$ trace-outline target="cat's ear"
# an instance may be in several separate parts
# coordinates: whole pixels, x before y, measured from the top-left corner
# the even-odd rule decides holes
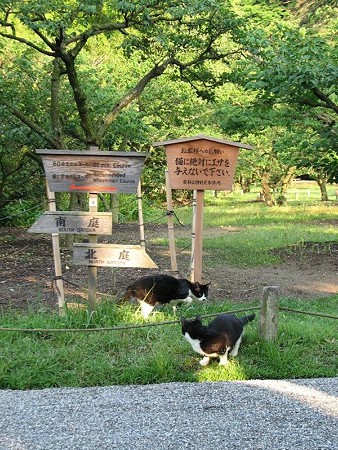
[[[197,322],[202,323],[202,319],[200,315],[197,315],[195,318],[195,322]]]

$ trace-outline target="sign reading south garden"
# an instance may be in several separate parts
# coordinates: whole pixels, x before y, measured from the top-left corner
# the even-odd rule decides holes
[[[94,212],[96,213],[77,211],[48,211],[43,213],[31,227],[28,231],[32,233],[39,233],[84,234],[99,234],[110,235],[112,231],[112,214],[109,212]]]

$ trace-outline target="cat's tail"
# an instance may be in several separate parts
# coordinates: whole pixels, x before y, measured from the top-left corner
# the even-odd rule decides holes
[[[253,314],[246,316],[240,318],[240,319],[242,323],[242,325],[244,325],[249,322],[255,319],[256,316],[253,312]]]

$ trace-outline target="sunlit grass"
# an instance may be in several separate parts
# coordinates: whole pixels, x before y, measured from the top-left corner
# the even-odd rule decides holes
[[[229,194],[229,197],[212,198],[209,193],[205,198],[203,223],[205,227],[230,227],[268,225],[273,225],[281,223],[305,223],[316,220],[320,221],[334,219],[338,218],[337,202],[312,202],[290,204],[287,206],[276,206],[268,207],[265,203],[253,200],[251,195],[247,193],[244,198],[235,194]],[[180,221],[186,225],[191,224],[193,215],[192,207],[187,207],[183,208],[177,208],[176,214]]]
[[[280,262],[280,257],[272,251],[279,249],[286,249],[296,245],[301,249],[305,242],[331,242],[337,240],[337,229],[330,225],[326,227],[308,224],[301,227],[292,224],[290,225],[279,225],[272,228],[269,226],[264,226],[256,228],[248,228],[236,233],[231,233],[220,237],[216,239],[206,237],[203,242],[203,247],[205,251],[205,255],[214,266],[227,264],[228,266],[245,267],[251,267],[271,265]]]

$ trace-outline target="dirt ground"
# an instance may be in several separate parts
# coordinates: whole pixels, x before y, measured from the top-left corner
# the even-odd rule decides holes
[[[303,299],[320,298],[333,295],[338,293],[338,242],[334,242],[329,245],[308,244],[297,250],[279,253],[282,258],[282,263],[276,266],[252,268],[236,268],[223,265],[216,269],[207,266],[208,258],[203,259],[203,281],[210,282],[210,300],[226,299],[240,303],[261,298],[264,286],[279,286],[281,296]],[[50,235],[32,234],[21,228],[0,228],[0,307],[6,308],[10,305],[24,309],[35,303],[53,308],[57,308],[57,296],[55,291],[53,253]],[[121,268],[98,268],[98,297],[111,295],[113,300],[122,295],[125,289],[131,281],[144,274],[170,273],[170,260],[168,248],[156,244],[156,237],[167,237],[167,226],[150,224],[146,226],[145,233],[147,253],[159,267],[157,269]],[[85,301],[87,297],[88,268],[74,265],[72,259],[72,251],[62,247],[61,255],[66,301]],[[100,238],[100,242],[122,244],[139,244],[139,230],[137,224],[120,224],[113,227],[113,235]],[[177,259],[180,277],[189,277],[190,249],[177,248]],[[204,229],[204,236],[215,236],[235,232],[233,228]],[[190,236],[191,229],[178,229],[175,236]]]

